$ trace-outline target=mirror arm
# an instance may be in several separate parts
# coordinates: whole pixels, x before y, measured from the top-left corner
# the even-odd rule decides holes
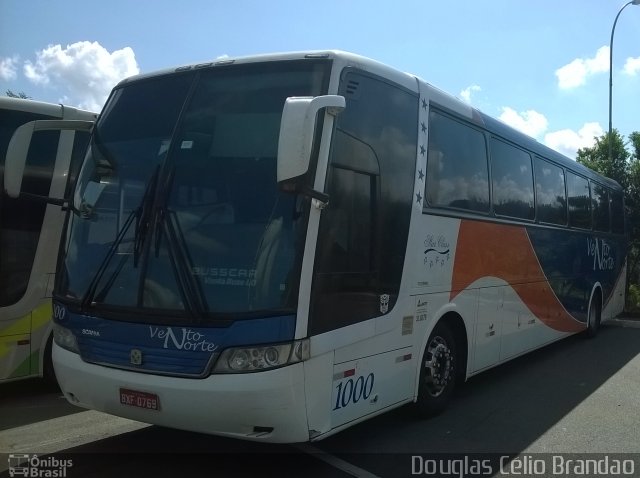
[[[279,189],[286,193],[297,194],[310,198],[317,202],[316,206],[320,209],[324,209],[329,203],[330,196],[323,192],[318,191],[310,187],[299,184],[295,182],[283,182],[279,184]]]
[[[304,188],[300,193],[311,198],[318,202],[314,205],[320,209],[324,209],[329,203],[330,198],[328,194],[316,190],[311,188]]]
[[[78,209],[73,206],[72,202],[68,199],[64,199],[54,198],[26,192],[20,192],[19,198],[43,202],[53,205],[61,207],[63,211],[70,210],[75,213],[79,213]]]

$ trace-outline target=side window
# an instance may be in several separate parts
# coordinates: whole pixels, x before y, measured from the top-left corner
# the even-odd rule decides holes
[[[319,228],[311,300],[310,333],[317,334],[382,315],[392,309],[396,302],[402,276],[413,197],[417,138],[418,98],[405,90],[373,77],[350,71],[343,74],[340,91],[347,100],[346,108],[337,118],[333,134],[325,190],[330,198],[328,206],[322,212]]]
[[[625,231],[625,214],[622,194],[615,192],[610,192],[611,204],[611,229],[613,233],[623,234]]]
[[[587,179],[576,175],[567,170],[567,189],[569,212],[569,226],[584,229],[591,229],[591,212],[589,186]]]
[[[535,215],[531,158],[528,153],[503,142],[493,138],[491,142],[491,153],[493,200],[494,212],[499,215],[523,219],[533,220]]]
[[[65,191],[65,198],[71,197],[72,192],[75,188],[75,184],[86,152],[90,137],[90,132],[77,131],[75,132],[73,148],[69,167],[69,171],[67,183]]]
[[[604,232],[609,232],[609,197],[607,189],[596,183],[592,182],[591,194],[593,207],[593,226],[594,230]]]
[[[380,173],[376,156],[371,147],[346,134],[342,131],[336,130],[333,137],[332,161],[329,172],[330,198],[330,206],[323,211],[323,225],[321,229],[322,237],[318,244],[318,260],[317,272],[322,273],[359,273],[370,274],[374,265],[372,244],[375,236],[374,219],[377,215],[377,199],[380,182]]]
[[[563,169],[551,163],[536,157],[535,160],[535,178],[538,221],[545,223],[560,225],[566,225],[567,221],[567,215],[565,185],[565,178]]]
[[[46,209],[46,203],[23,198],[13,199],[4,196],[0,210],[0,272],[0,306],[12,305],[20,300],[27,289]],[[57,151],[59,133],[54,131],[35,132],[27,157],[22,185],[23,192],[45,196],[49,194]],[[41,117],[29,117],[25,122],[37,119],[44,119]],[[2,163],[6,153],[6,145],[3,145]]]
[[[489,212],[489,188],[486,143],[483,133],[463,123],[432,109],[429,116],[429,132],[427,168],[426,197],[428,203],[433,206],[447,207],[479,212]]]

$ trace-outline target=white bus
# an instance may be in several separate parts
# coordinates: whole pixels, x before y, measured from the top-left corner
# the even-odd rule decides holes
[[[595,334],[601,321],[620,313],[624,300],[626,241],[621,187],[416,78],[355,54],[327,51],[229,59],[129,78],[116,86],[97,121],[70,205],[54,293],[54,362],[60,386],[70,403],[149,423],[243,439],[277,442],[316,441],[393,408],[412,403],[421,416],[442,411],[457,383],[486,369],[579,331]],[[14,196],[20,190],[19,173],[4,185]],[[11,162],[23,162],[17,152]]]
[[[22,197],[14,199],[2,194],[0,198],[0,382],[38,376],[54,379],[51,361],[52,316],[51,293],[60,237],[64,221],[64,215],[59,206],[29,199],[28,195],[62,197],[70,185],[67,172],[71,162],[71,176],[76,175],[89,139],[88,133],[64,133],[49,131],[35,134],[26,161]],[[12,135],[19,126],[35,120],[83,119],[93,121],[97,114],[66,106],[0,96],[0,177],[3,176],[5,155]]]

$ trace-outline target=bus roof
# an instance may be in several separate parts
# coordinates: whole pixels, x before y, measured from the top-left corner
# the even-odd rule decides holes
[[[29,99],[10,97],[0,97],[0,109],[5,110],[12,110],[45,115],[59,118],[63,118],[65,109],[71,109],[77,112],[96,115],[95,113],[69,106],[64,105],[38,101]]]
[[[544,145],[533,138],[498,120],[470,106],[454,96],[435,87],[414,75],[405,73],[375,60],[352,53],[339,50],[315,50],[307,51],[286,52],[236,57],[224,57],[205,62],[160,70],[154,72],[132,76],[121,81],[116,88],[128,83],[178,72],[217,67],[222,67],[234,64],[246,64],[259,62],[316,59],[338,60],[348,65],[368,71],[373,71],[413,91],[418,91],[418,82],[422,82],[442,96],[447,97],[447,102],[473,111],[473,117],[480,120],[485,128],[492,133],[527,149],[531,152],[542,157],[553,161],[591,179],[597,180],[613,189],[620,190],[621,186],[616,181],[601,175],[581,164]]]
[[[200,63],[181,66],[133,76],[122,80],[116,87],[121,86],[129,82],[136,81],[177,72],[232,65],[262,62],[323,59],[334,60],[339,60],[352,66],[367,70],[382,72],[391,79],[417,92],[416,77],[398,70],[375,60],[355,54],[338,50],[315,50],[311,51],[285,52],[237,57],[226,57]]]

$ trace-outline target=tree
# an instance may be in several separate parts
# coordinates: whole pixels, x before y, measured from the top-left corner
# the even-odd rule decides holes
[[[609,161],[609,138],[607,134],[595,139],[596,143],[593,147],[582,148],[578,150],[576,161],[601,174],[615,180],[626,190],[629,177],[629,162],[630,154],[626,149],[624,140],[617,130],[614,129],[612,133],[612,159]]]
[[[31,99],[31,97],[30,97],[23,92],[15,93],[11,90],[9,89],[7,90],[6,91],[6,95],[9,97],[25,99]]]
[[[640,282],[640,132],[634,132],[629,135],[630,143],[627,145],[617,130],[613,130],[611,137],[607,133],[596,139],[596,144],[592,147],[578,149],[576,160],[599,173],[616,180],[624,188],[627,216],[627,223],[629,234],[628,283],[637,286]],[[609,159],[609,140],[612,140],[612,158]],[[630,151],[626,148],[630,145]]]
[[[633,153],[630,160],[629,173],[628,198],[627,203],[629,210],[628,220],[631,233],[630,236],[633,255],[630,261],[630,270],[632,273],[633,283],[640,284],[640,185],[640,132],[635,132],[630,135],[631,144]]]

